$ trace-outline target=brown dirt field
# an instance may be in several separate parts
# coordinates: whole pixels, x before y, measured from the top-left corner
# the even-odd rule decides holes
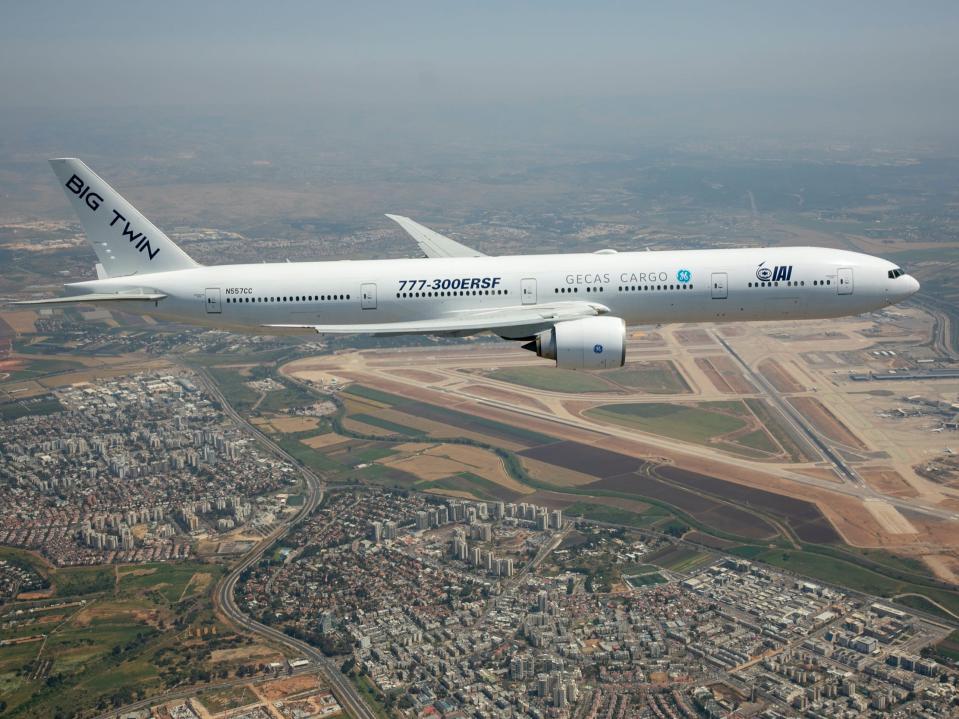
[[[314,429],[318,426],[319,420],[314,417],[293,417],[274,417],[270,419],[270,424],[278,431],[282,433],[293,433],[307,431]]]
[[[260,685],[257,688],[259,693],[268,701],[280,700],[288,696],[320,688],[320,684],[316,675],[299,675]]]
[[[718,391],[725,394],[735,394],[733,388],[727,383],[713,366],[708,357],[698,357],[694,359],[695,364],[699,367]]]
[[[566,468],[554,465],[527,457],[521,457],[521,462],[528,472],[535,478],[559,487],[578,487],[596,481],[597,477]]]
[[[858,498],[839,496],[832,496],[829,504],[820,507],[839,533],[848,544],[859,547],[881,547],[898,545],[902,541],[901,537],[888,534],[876,520],[874,516],[865,509],[862,502]]]
[[[54,614],[52,615],[44,615],[37,618],[36,623],[40,624],[60,623],[67,615],[61,614]]]
[[[710,344],[715,345],[716,343],[714,339],[706,330],[697,328],[678,330],[672,332],[677,341],[681,344],[686,346],[693,345],[703,345]]]
[[[540,411],[547,411],[548,409],[543,403],[530,396],[526,396],[512,392],[496,387],[484,385],[471,384],[461,388],[465,391],[471,394],[499,401],[509,402],[527,406]]]
[[[865,445],[853,434],[851,430],[818,400],[811,397],[792,397],[787,400],[823,434],[832,440],[853,448],[866,449]]]
[[[28,592],[23,592],[17,595],[17,599],[23,601],[29,601],[49,598],[53,596],[56,588],[52,587],[48,589]]]
[[[400,377],[413,380],[418,382],[431,383],[437,383],[445,381],[447,378],[442,375],[421,370],[402,370],[399,369],[390,371],[390,374]]]
[[[746,394],[756,393],[756,389],[742,373],[738,367],[730,357],[726,356],[715,356],[707,358],[714,368],[732,389],[735,393]]]
[[[938,550],[959,549],[959,522],[942,519],[904,509],[900,512],[916,529],[922,541],[928,545],[934,546]]]
[[[736,325],[726,325],[719,327],[718,331],[725,337],[738,337],[742,336],[746,333],[746,329],[744,327]]]
[[[913,497],[918,496],[918,491],[904,479],[900,473],[890,468],[877,467],[873,468],[862,468],[858,472],[868,484],[883,494],[898,497]]]
[[[453,490],[433,487],[426,490],[427,493],[455,498],[479,501],[479,497],[467,491]]]
[[[38,317],[36,311],[26,310],[13,311],[0,313],[0,317],[15,331],[20,334],[27,333],[33,333],[36,331],[35,322]]]
[[[281,661],[284,657],[269,646],[255,646],[231,648],[229,649],[219,649],[211,651],[211,661],[214,663],[240,661],[247,662],[256,659],[266,663],[273,661]]]
[[[508,450],[523,449],[525,445],[493,437],[480,433],[422,418],[397,410],[381,409],[367,413],[410,428],[422,430],[434,438],[453,437],[465,437],[496,445]],[[471,414],[475,413],[472,409],[475,405],[468,403],[451,404],[448,396],[440,394],[432,394],[430,404],[447,407]],[[512,422],[506,422],[515,424],[516,419],[515,415],[510,415]]]
[[[392,457],[379,460],[378,463],[404,470],[428,481],[438,480],[464,471],[468,471],[498,484],[512,491],[529,495],[533,490],[511,478],[507,473],[499,457],[489,451],[465,445],[436,445],[414,455],[405,457]]]
[[[867,500],[862,503],[867,510],[884,528],[889,534],[916,534],[915,527],[892,505],[886,502],[879,500]]]
[[[325,447],[349,441],[349,438],[331,432],[299,440],[304,444],[314,449]]]
[[[798,383],[780,363],[773,359],[765,359],[758,365],[758,369],[775,388],[778,392],[792,393],[805,391],[805,387]]]
[[[349,417],[343,418],[343,426],[349,430],[361,434],[379,437],[387,437],[394,436],[393,432],[382,428],[367,424]]]

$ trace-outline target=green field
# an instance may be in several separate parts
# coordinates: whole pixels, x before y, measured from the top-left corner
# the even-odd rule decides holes
[[[0,420],[10,420],[29,415],[46,415],[62,411],[63,407],[57,398],[52,395],[43,395],[43,396],[26,399],[19,401],[0,403]]]
[[[304,407],[314,403],[317,399],[307,390],[295,385],[289,385],[281,381],[285,389],[270,391],[266,393],[262,401],[256,409],[262,412],[285,412],[292,407]]]
[[[351,419],[356,420],[372,426],[387,430],[392,433],[404,436],[421,437],[427,434],[422,430],[404,426],[373,415],[362,413],[347,415]]]
[[[104,592],[112,592],[115,585],[115,574],[112,566],[106,565],[105,566],[83,567],[71,567],[58,569],[53,578],[56,589],[56,594],[61,597],[78,596]]]
[[[625,509],[587,502],[577,502],[564,509],[565,515],[582,517],[585,519],[613,524],[636,527],[648,527],[667,516],[671,516],[664,509],[652,505],[641,513],[636,513]]]
[[[33,379],[47,375],[81,369],[85,367],[82,363],[64,359],[30,359],[25,368],[12,370],[8,373],[8,377],[2,379],[2,381],[19,381]]]
[[[694,404],[641,403],[631,404],[607,404],[585,411],[586,416],[613,422],[650,433],[705,445],[714,437],[736,431],[746,426],[745,417],[748,411],[741,401],[722,401],[718,402],[702,402]]]
[[[624,579],[633,587],[651,586],[666,583],[667,579],[657,572],[638,575],[624,575]]]
[[[154,592],[167,602],[174,603],[193,596],[203,584],[193,581],[194,575],[210,575],[209,581],[215,581],[223,572],[221,566],[195,562],[179,562],[175,563],[152,563],[119,568],[119,581],[117,585],[117,593],[122,596],[134,594],[143,591]]]
[[[210,597],[214,583],[224,572],[219,566],[193,562],[74,568],[61,569],[53,573],[58,588],[64,586],[74,593],[86,593],[86,602],[78,606],[50,608],[51,622],[31,625],[48,635],[40,658],[52,660],[49,671],[36,680],[28,678],[41,647],[39,642],[4,648],[0,653],[0,692],[8,707],[3,716],[37,719],[72,715],[77,708],[106,710],[171,687],[202,680],[210,670],[210,646],[234,646],[240,640],[214,618]],[[208,632],[208,639],[198,639],[192,628],[216,626],[217,632]],[[210,582],[203,584],[189,581],[197,571],[210,573]],[[111,591],[95,596],[88,591],[105,584],[109,576]],[[114,593],[113,576],[117,569],[122,574]],[[145,575],[131,573],[143,569],[156,571]],[[181,594],[184,601],[176,603]]]
[[[949,662],[953,664],[959,664],[959,631],[955,631],[935,646],[934,649],[936,656],[939,660]]]
[[[406,402],[405,398],[387,393],[355,383],[349,385],[343,392],[348,395],[350,394],[384,404],[390,406],[401,403]]]
[[[583,372],[544,367],[516,367],[499,369],[485,374],[489,378],[536,389],[547,391],[569,393],[613,392],[617,389],[595,375]]]
[[[253,390],[246,385],[252,378],[244,376],[234,369],[219,367],[211,367],[207,370],[227,400],[237,411],[247,411],[253,407],[259,397],[258,393]]]
[[[600,373],[600,376],[629,388],[652,394],[674,394],[687,393],[691,391],[687,383],[671,361],[665,360],[657,360],[637,363],[632,363],[622,368]]]

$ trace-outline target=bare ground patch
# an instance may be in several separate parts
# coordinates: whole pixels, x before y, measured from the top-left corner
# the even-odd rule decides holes
[[[864,443],[856,437],[848,427],[817,399],[810,397],[792,397],[787,400],[824,435],[832,440],[850,447],[860,449],[866,449]]]
[[[349,441],[349,438],[331,432],[302,439],[300,441],[304,444],[314,449],[330,446]]]

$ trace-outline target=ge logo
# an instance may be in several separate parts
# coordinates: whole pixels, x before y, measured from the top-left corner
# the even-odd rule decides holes
[[[595,344],[593,348],[594,353],[599,354],[603,352],[604,348],[602,344]]]
[[[686,269],[680,269],[677,274],[677,279],[679,282],[686,283],[690,281],[691,277],[691,272]]]

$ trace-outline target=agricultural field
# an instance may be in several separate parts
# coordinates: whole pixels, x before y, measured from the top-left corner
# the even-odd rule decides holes
[[[539,390],[554,392],[571,393],[594,393],[615,392],[617,388],[602,380],[598,375],[570,370],[566,370],[548,367],[510,367],[489,372],[484,375],[489,378]]]
[[[745,403],[738,400],[725,401],[701,402],[693,404],[653,403],[627,403],[602,405],[586,410],[583,414],[588,417],[683,441],[709,446],[752,459],[774,459],[784,451]]]
[[[644,403],[614,404],[601,405],[584,412],[589,417],[605,420],[651,433],[706,445],[715,437],[741,430],[747,426],[745,406],[739,401],[724,402],[704,402],[693,404]]]
[[[667,570],[679,573],[686,573],[699,568],[714,559],[715,555],[699,551],[687,546],[679,545],[674,545],[659,551],[645,558],[647,562]]]
[[[666,517],[671,516],[667,511],[659,507],[651,506],[645,511],[638,513],[625,509],[602,504],[598,504],[585,501],[580,501],[571,505],[564,510],[565,515],[581,517],[589,520],[619,525],[635,527],[649,527]]]
[[[650,394],[687,394],[692,391],[672,360],[651,360],[630,363],[619,369],[599,373],[602,377],[632,390]]]

